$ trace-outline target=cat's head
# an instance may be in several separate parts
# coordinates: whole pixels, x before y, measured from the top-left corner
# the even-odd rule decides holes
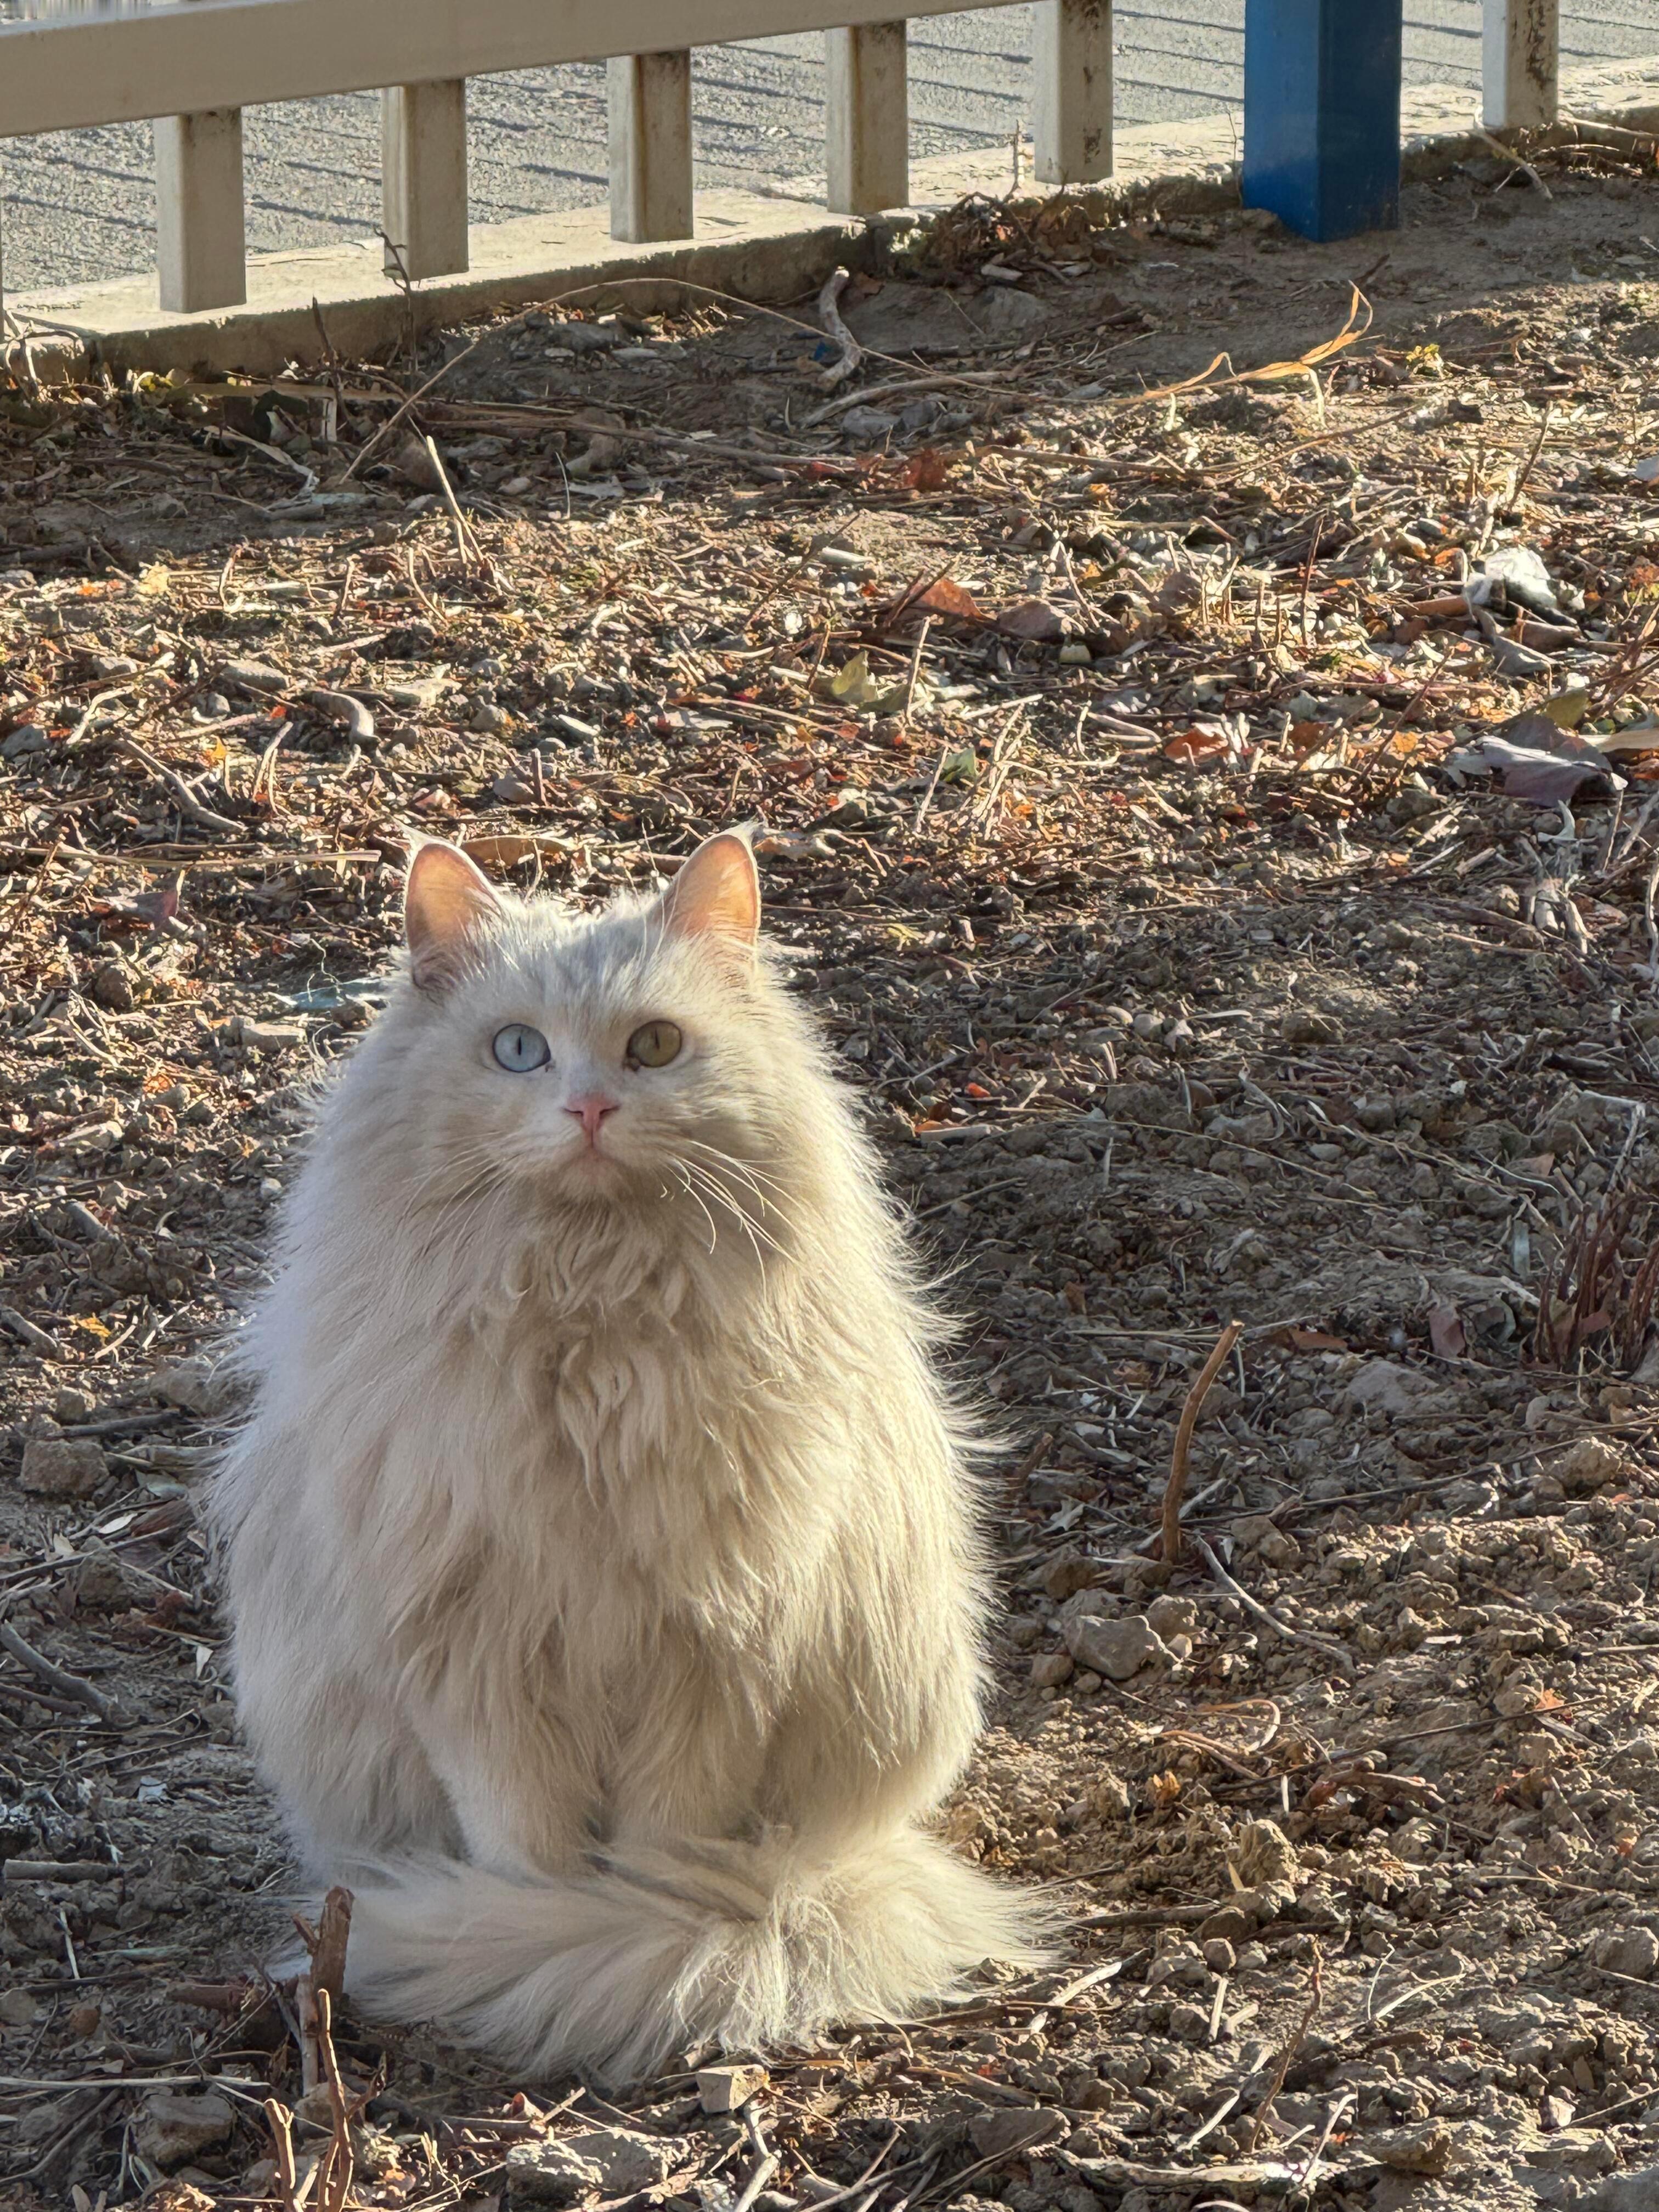
[[[717,1176],[724,1186],[778,1153],[788,1117],[787,1043],[805,1042],[758,959],[759,885],[747,838],[727,831],[711,838],[690,856],[659,898],[622,901],[593,917],[578,915],[552,902],[501,896],[460,849],[435,840],[414,851],[404,890],[410,987],[394,1013],[401,1078],[416,1090],[419,1111],[402,1118],[419,1133],[424,1170],[447,1157],[450,1187],[472,1170],[488,1181],[504,1175],[582,1205],[693,1194]]]

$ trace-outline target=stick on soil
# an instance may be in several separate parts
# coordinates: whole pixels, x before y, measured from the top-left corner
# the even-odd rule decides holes
[[[1201,1407],[1216,1377],[1242,1333],[1244,1324],[1236,1319],[1230,1321],[1188,1394],[1181,1415],[1172,1451],[1171,1470],[1162,1508],[1162,1557],[1167,1566],[1174,1567],[1182,1559],[1181,1509],[1186,1486],[1192,1434]]]

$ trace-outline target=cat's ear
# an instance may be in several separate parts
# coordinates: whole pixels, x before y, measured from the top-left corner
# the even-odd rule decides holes
[[[660,902],[664,927],[670,935],[712,939],[746,955],[753,951],[760,923],[760,891],[757,867],[747,836],[730,830],[708,838],[687,859]]]
[[[491,884],[462,850],[441,840],[422,842],[412,853],[404,887],[404,921],[412,979],[422,988],[441,989],[455,980],[465,965],[469,948],[503,910]]]

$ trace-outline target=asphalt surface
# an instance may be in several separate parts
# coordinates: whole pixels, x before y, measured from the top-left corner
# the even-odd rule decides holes
[[[125,125],[0,143],[5,286],[10,292],[137,272],[153,267],[155,210],[149,128]],[[605,197],[605,93],[603,65],[574,65],[473,81],[470,94],[472,220],[485,222],[598,202]],[[363,240],[377,234],[380,155],[377,98],[358,94],[246,112],[247,236],[251,251]],[[795,36],[698,50],[693,73],[698,185],[741,185],[822,173],[822,38]],[[1030,7],[1011,5],[912,22],[910,35],[911,151],[915,158],[1004,143],[1030,118]],[[1120,125],[1241,113],[1244,0],[1174,0],[1134,6],[1118,0],[1115,110]],[[1480,0],[1407,0],[1407,80],[1476,87],[1480,73]],[[1659,0],[1570,0],[1562,15],[1565,63],[1659,56]],[[0,16],[70,12],[74,0],[0,0]]]

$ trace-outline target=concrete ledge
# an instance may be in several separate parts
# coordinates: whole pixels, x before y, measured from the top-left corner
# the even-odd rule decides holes
[[[807,176],[748,191],[715,191],[698,195],[695,240],[635,246],[612,240],[605,206],[471,228],[470,271],[418,285],[408,302],[382,272],[379,240],[252,258],[246,306],[193,314],[166,313],[156,306],[155,275],[14,296],[7,307],[47,337],[34,351],[40,374],[70,376],[90,357],[113,370],[234,370],[264,375],[319,359],[319,313],[334,346],[345,357],[385,357],[407,333],[411,313],[418,331],[532,304],[644,301],[657,307],[681,305],[697,286],[762,302],[795,300],[813,289],[838,262],[855,263],[866,247],[867,225],[825,214],[818,179]],[[1225,117],[1188,124],[1128,126],[1116,133],[1115,178],[1097,190],[1120,209],[1152,204],[1176,213],[1237,204],[1238,131]],[[1429,176],[1486,147],[1477,134],[1478,96],[1468,89],[1440,87],[1407,90],[1402,106],[1402,141],[1407,178]],[[1659,55],[1647,61],[1565,70],[1561,96],[1564,117],[1659,130]],[[914,211],[927,216],[973,192],[1000,198],[1014,183],[1009,149],[919,161],[910,169]]]

